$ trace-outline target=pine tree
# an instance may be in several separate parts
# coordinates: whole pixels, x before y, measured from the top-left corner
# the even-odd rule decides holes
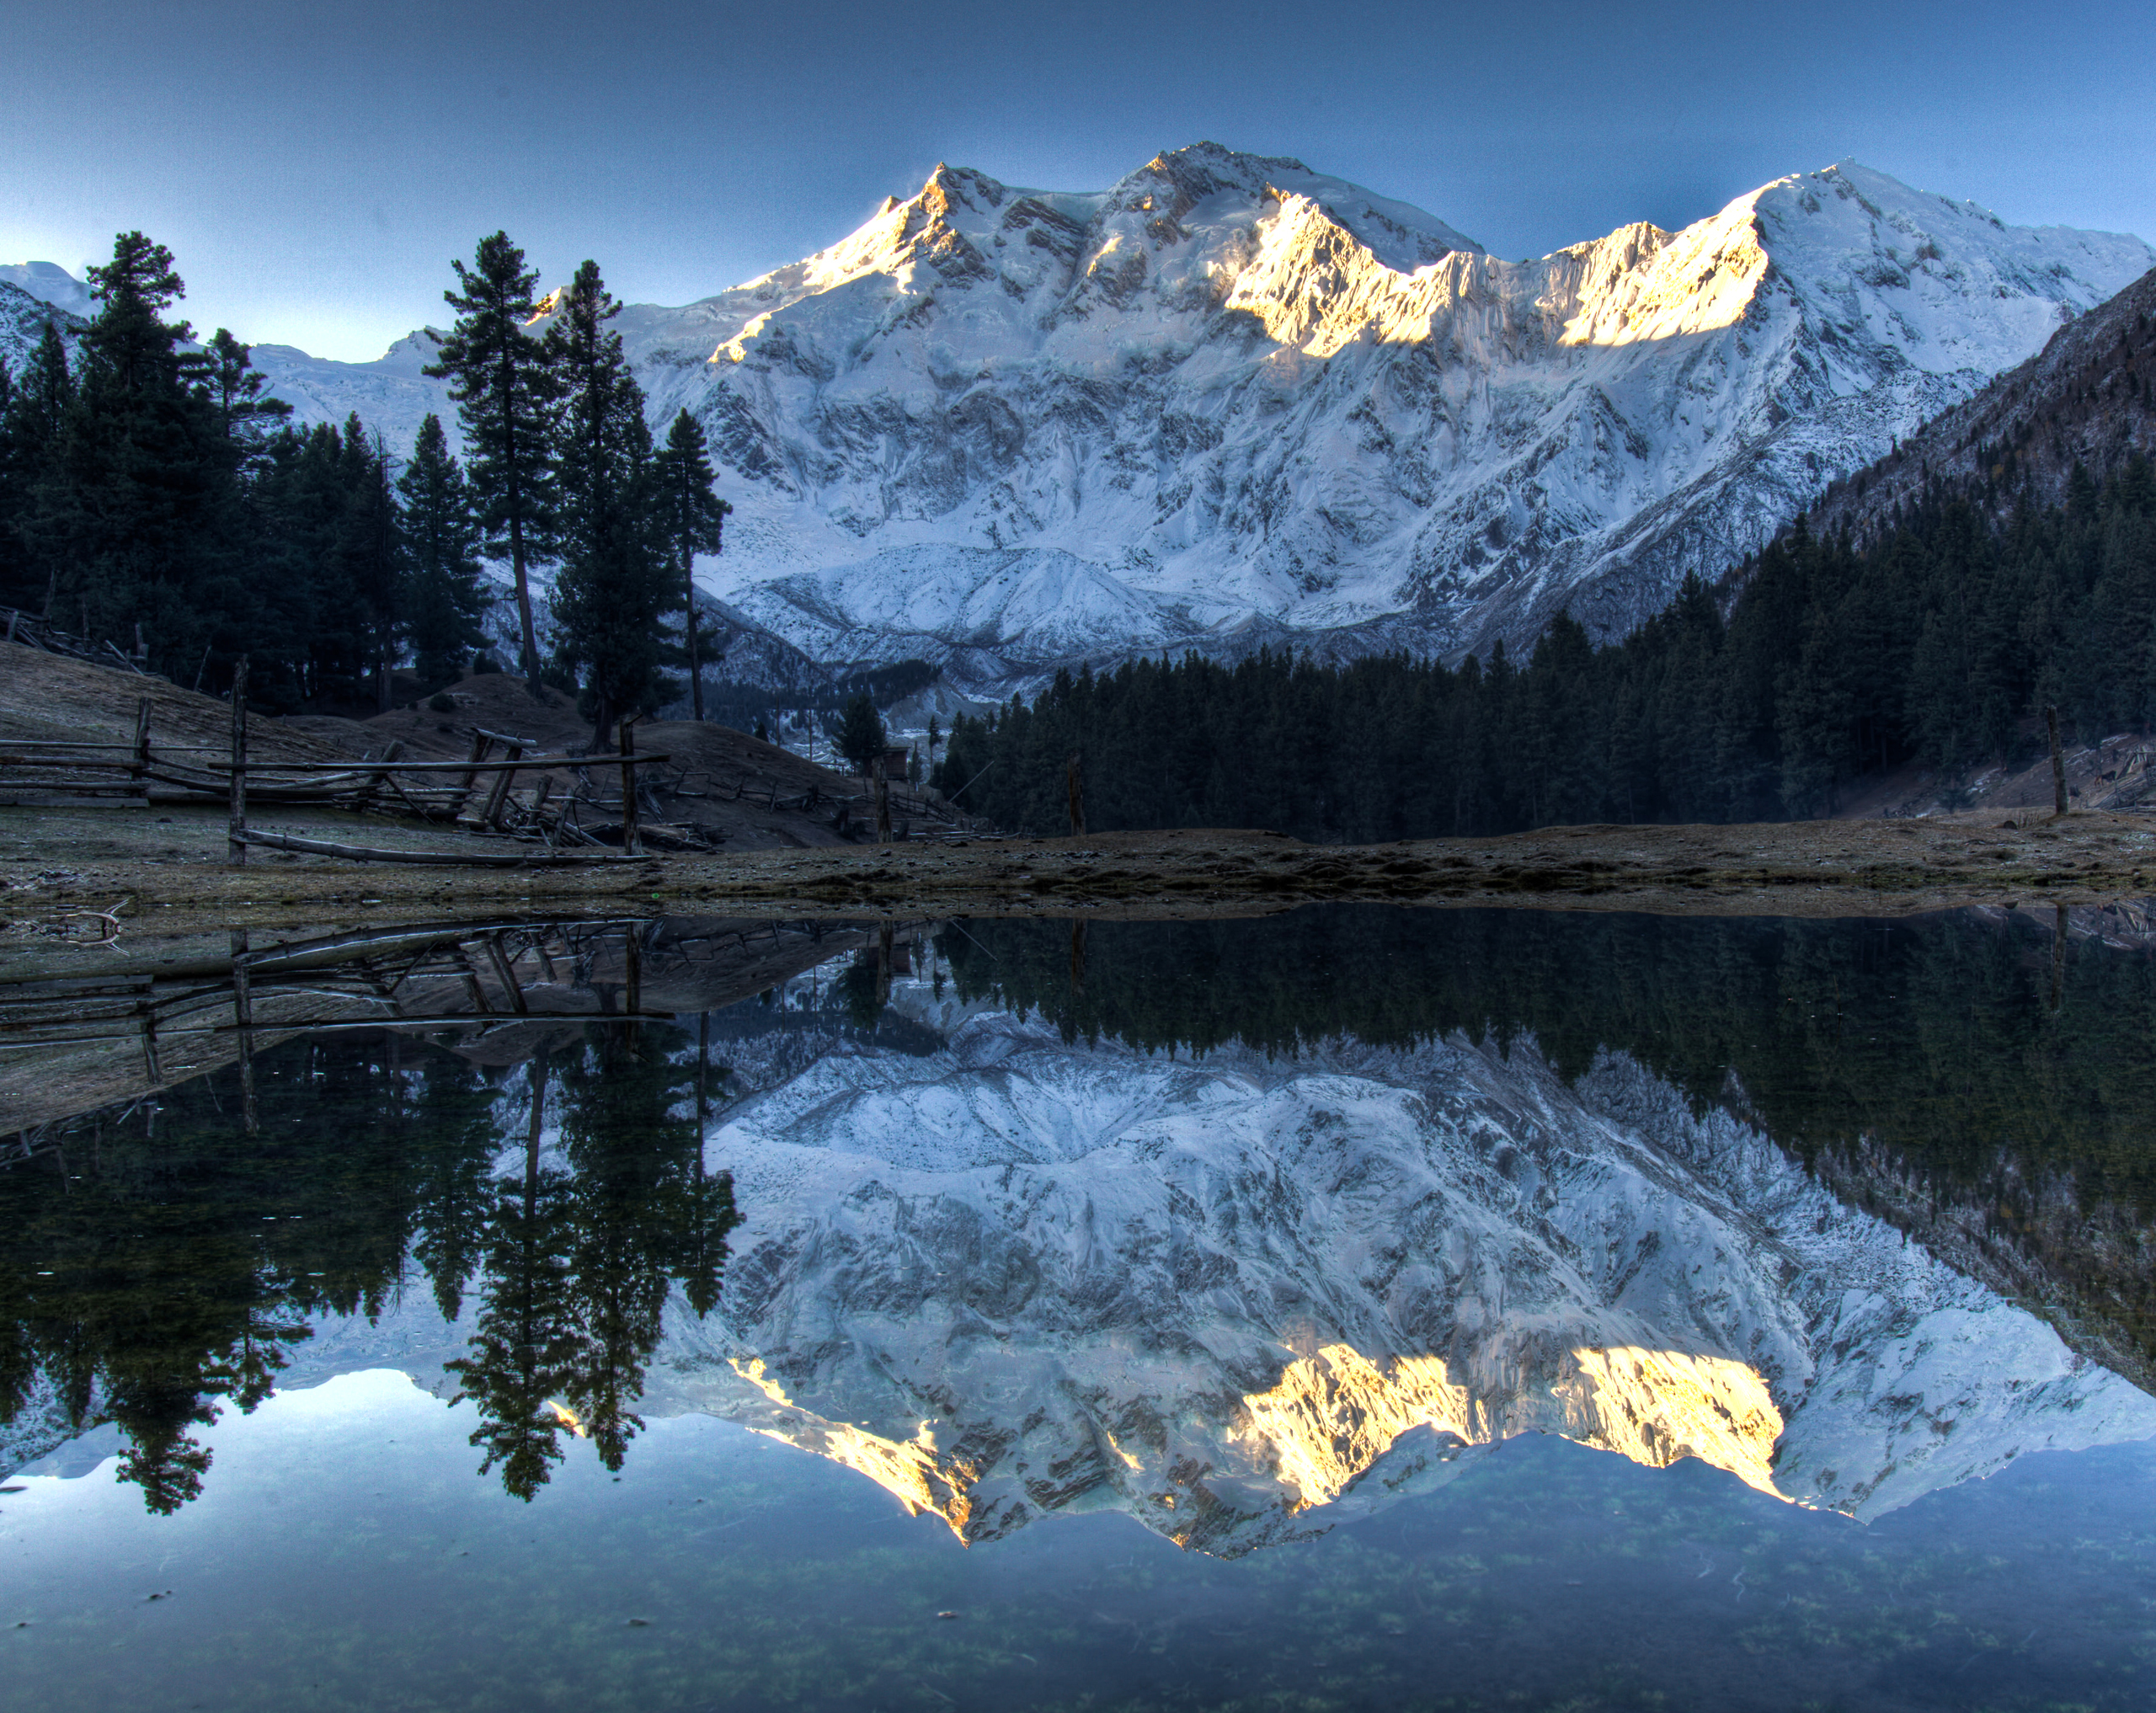
[[[93,638],[130,646],[136,626],[144,628],[156,659],[168,674],[192,656],[204,637],[242,622],[248,591],[229,576],[239,557],[238,456],[219,426],[194,360],[180,350],[192,329],[163,316],[184,290],[168,250],[134,231],[117,236],[111,261],[88,270],[99,312],[82,334],[76,384],[32,506],[30,532],[37,550],[50,556],[61,621],[83,626]]]
[[[379,434],[369,434],[354,414],[344,425],[346,499],[339,544],[339,569],[355,589],[361,628],[361,664],[373,671],[377,712],[387,712],[391,702],[391,675],[404,620],[403,519],[387,449]]]
[[[845,708],[837,744],[841,754],[865,773],[888,746],[882,722],[871,697],[864,692],[853,697]]]
[[[487,603],[478,557],[479,535],[463,470],[450,452],[440,419],[430,413],[421,425],[409,463],[397,482],[403,505],[403,536],[406,555],[405,634],[414,653],[418,675],[429,686],[440,686],[457,677],[467,654],[485,640],[479,620]]]
[[[702,723],[704,715],[699,628],[693,578],[694,557],[698,553],[717,554],[722,551],[723,521],[733,508],[712,492],[713,474],[707,456],[707,443],[702,430],[686,409],[682,409],[671,424],[666,442],[654,461],[660,532],[675,561],[685,601],[686,652],[695,721]]]
[[[16,414],[14,379],[4,361],[0,361],[0,602],[18,606],[26,606],[35,579],[29,567],[19,526],[27,507],[29,486],[20,447],[11,426]]]
[[[264,396],[266,377],[252,367],[250,347],[238,341],[228,330],[220,328],[211,339],[198,366],[208,395],[215,408],[220,433],[253,453],[260,451],[274,427],[290,417],[292,407],[285,401]]]
[[[472,268],[453,261],[461,289],[444,293],[460,317],[448,335],[435,335],[440,360],[424,372],[450,381],[469,455],[468,476],[487,551],[510,560],[520,624],[520,666],[532,696],[541,696],[540,661],[529,584],[529,567],[552,557],[555,531],[553,455],[560,387],[552,346],[526,334],[525,326],[539,310],[532,294],[538,276],[504,232],[498,232],[478,244]]]
[[[618,333],[607,325],[621,308],[603,285],[597,265],[587,259],[561,296],[556,324],[548,334],[550,355],[566,394],[556,443],[562,563],[554,592],[561,655],[584,676],[589,714],[601,743],[616,717],[645,712],[664,700],[669,688],[660,672],[672,654],[664,622],[684,601],[657,524],[651,443],[641,391],[629,370]]]

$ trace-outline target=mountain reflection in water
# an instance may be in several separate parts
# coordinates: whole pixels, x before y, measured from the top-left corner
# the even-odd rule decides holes
[[[1887,926],[1352,910],[1225,925],[966,923],[827,958],[812,940],[760,995],[670,1024],[522,1022],[490,1035],[302,1037],[255,1055],[256,1134],[238,1123],[237,1065],[56,1125],[0,1177],[0,1410],[19,1460],[105,1420],[125,1437],[121,1470],[163,1512],[199,1492],[209,1461],[192,1430],[286,1384],[363,1365],[394,1336],[399,1367],[478,1407],[483,1465],[528,1499],[579,1433],[616,1470],[644,1416],[703,1411],[856,1468],[971,1541],[1005,1535],[1042,1513],[1118,1508],[1184,1545],[1228,1556],[1310,1534],[1454,1477],[1480,1448],[1540,1428],[1657,1465],[1700,1457],[1764,1491],[1870,1517],[2037,1450],[2156,1435],[2148,1375],[2156,965],[2085,932],[2063,961],[2037,927],[1966,916]],[[663,943],[641,954],[647,994],[670,979]],[[674,1005],[728,998],[681,979]]]

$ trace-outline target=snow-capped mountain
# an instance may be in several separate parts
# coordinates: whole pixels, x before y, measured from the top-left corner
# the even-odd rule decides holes
[[[95,308],[87,285],[56,264],[40,260],[20,264],[0,264],[0,286],[11,286],[29,298],[58,310],[71,318],[88,318]]]
[[[1861,467],[2148,269],[2156,252],[2135,237],[2004,225],[1981,207],[1917,191],[1854,163],[1774,181],[1677,233],[1640,223],[1535,260],[1502,260],[1430,215],[1282,159],[1202,144],[1161,156],[1099,194],[1030,192],[948,167],[825,252],[680,309],[632,305],[618,323],[659,420],[686,406],[709,426],[734,516],[724,558],[703,568],[711,592],[820,661],[928,657],[980,688],[1030,679],[1065,662],[1189,645],[1231,654],[1270,639],[1345,653],[1398,646],[1450,653],[1530,639],[1560,606],[1617,633],[1659,606],[1689,571],[1716,575],[1764,540],[1837,475]],[[256,359],[305,417],[358,411],[401,446],[442,398],[410,339],[374,365],[340,366],[264,346]]]
[[[1495,259],[1427,216],[1390,205],[1285,163],[1201,147],[1161,157],[1098,197],[1041,197],[947,168],[830,252],[671,316],[647,314],[629,332],[657,409],[696,409],[744,488],[719,590],[750,616],[825,659],[907,652],[950,659],[961,678],[1022,675],[1075,655],[1287,636],[1350,649],[1397,643],[1452,650],[1529,638],[1561,604],[1615,632],[1659,606],[1688,569],[1716,573],[1777,527],[1833,473],[1863,463],[2149,266],[2139,240],[2020,229],[1851,164],[1774,183],[1675,235],[1640,225],[1529,263]]]
[[[35,264],[0,268],[0,364],[4,364],[11,375],[19,375],[41,339],[47,322],[56,324],[72,350],[74,336],[82,325],[82,317],[23,282],[26,275],[39,287],[46,284],[34,270],[61,271],[48,264]],[[68,286],[77,285],[69,276],[60,275]],[[88,298],[77,286],[75,294]]]

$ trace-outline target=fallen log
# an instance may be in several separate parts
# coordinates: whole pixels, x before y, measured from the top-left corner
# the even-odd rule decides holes
[[[595,858],[554,855],[538,849],[526,852],[467,852],[383,849],[355,846],[248,829],[241,836],[244,842],[306,854],[322,855],[366,862],[504,867],[530,866],[592,866],[601,862],[637,861],[633,858]]]

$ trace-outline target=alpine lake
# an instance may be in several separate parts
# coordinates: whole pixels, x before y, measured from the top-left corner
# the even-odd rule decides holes
[[[1202,1710],[2156,1709],[2156,922],[2132,907],[1818,921],[1333,905],[1242,921],[515,920],[67,956],[0,997],[0,1705],[26,1710]]]

